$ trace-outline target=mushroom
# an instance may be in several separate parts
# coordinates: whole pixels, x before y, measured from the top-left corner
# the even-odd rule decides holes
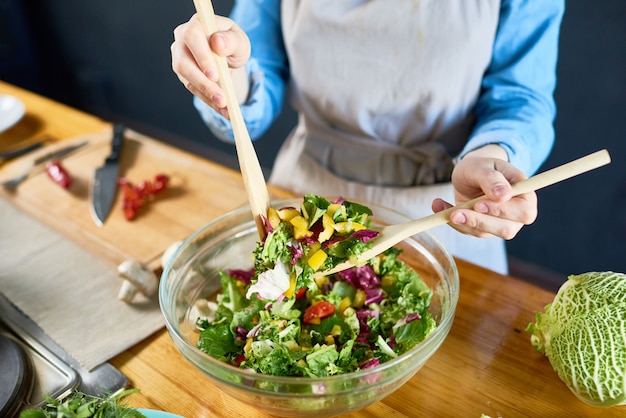
[[[210,322],[215,321],[217,312],[218,306],[216,302],[200,298],[202,299],[198,299],[190,309],[188,317],[191,323],[195,323],[199,318],[205,319]]]
[[[167,264],[178,248],[182,245],[183,241],[177,241],[173,243],[163,252],[161,259],[161,265],[164,271],[167,265]]]
[[[151,297],[157,292],[158,286],[158,279],[155,273],[139,262],[134,260],[127,260],[120,264],[117,269],[119,276],[124,280],[118,294],[118,298],[130,304],[138,291],[147,297]]]
[[[174,270],[179,267],[184,263],[192,256],[197,252],[197,247],[196,243],[192,242],[185,244],[185,248],[181,250],[178,254],[175,253],[180,249],[184,242],[185,241],[176,241],[171,244],[163,253],[161,259],[161,265],[163,270],[165,270],[169,262],[171,261],[170,269]],[[172,260],[172,257],[176,254],[176,259],[177,260]]]

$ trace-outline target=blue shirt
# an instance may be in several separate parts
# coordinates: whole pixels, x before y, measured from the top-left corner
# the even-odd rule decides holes
[[[483,78],[481,92],[474,109],[476,124],[460,156],[487,144],[499,144],[507,150],[510,162],[529,176],[536,172],[549,154],[554,142],[553,124],[556,112],[553,96],[556,83],[556,70],[559,30],[565,6],[563,0],[502,0],[498,26],[495,38],[491,62]],[[241,108],[250,134],[253,139],[260,137],[276,119],[282,107],[289,76],[289,65],[281,33],[280,0],[236,1],[230,17],[237,22],[248,35],[252,44],[252,56],[246,66],[252,82],[249,99]],[[232,141],[230,122],[195,97],[194,104],[213,133],[223,141]]]

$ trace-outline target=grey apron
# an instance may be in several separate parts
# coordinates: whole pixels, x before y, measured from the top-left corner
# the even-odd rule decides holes
[[[328,196],[340,196],[383,205],[415,218],[431,214],[431,202],[436,196],[454,202],[453,190],[448,178],[453,167],[451,157],[458,154],[467,140],[474,122],[471,110],[479,94],[482,76],[489,63],[497,24],[500,2],[493,0],[423,0],[419,1],[357,0],[289,0],[281,3],[283,36],[290,62],[291,77],[290,100],[299,113],[298,124],[277,155],[269,182],[299,194],[313,193]],[[508,270],[503,239],[480,239],[460,234],[447,225],[431,230],[453,255],[503,273]]]

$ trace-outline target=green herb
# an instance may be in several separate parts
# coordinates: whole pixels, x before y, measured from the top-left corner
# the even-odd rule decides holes
[[[63,400],[54,399],[48,396],[45,397],[46,404],[37,409],[29,409],[21,412],[20,418],[145,418],[145,416],[135,409],[129,408],[120,402],[121,398],[133,393],[139,392],[139,389],[128,389],[117,394],[104,397],[98,397],[85,394],[79,391],[73,391],[68,397]]]

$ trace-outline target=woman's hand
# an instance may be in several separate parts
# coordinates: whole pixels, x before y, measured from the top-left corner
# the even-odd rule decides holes
[[[230,19],[220,16],[216,16],[216,20],[219,30],[207,39],[198,17],[194,14],[189,21],[176,27],[174,31],[174,41],[171,46],[172,67],[182,84],[192,93],[220,113],[227,117],[225,95],[218,83],[219,79],[214,53],[220,56],[226,57],[228,64],[232,71],[239,99],[243,102],[247,96],[248,82],[245,72],[245,63],[249,60],[251,48],[248,37],[238,25]]]
[[[511,185],[527,178],[523,173],[507,161],[506,152],[500,147],[496,145],[488,145],[466,155],[456,166],[452,175],[452,182],[455,189],[455,196],[456,204],[462,203],[484,194],[488,198],[477,203],[473,209],[460,209],[453,211],[450,217],[450,225],[460,232],[479,237],[497,236],[508,240],[513,238],[521,229],[525,225],[533,223],[537,216],[537,198],[536,193],[532,192],[513,197]],[[433,212],[439,212],[453,206],[442,199],[434,199],[432,206]]]

